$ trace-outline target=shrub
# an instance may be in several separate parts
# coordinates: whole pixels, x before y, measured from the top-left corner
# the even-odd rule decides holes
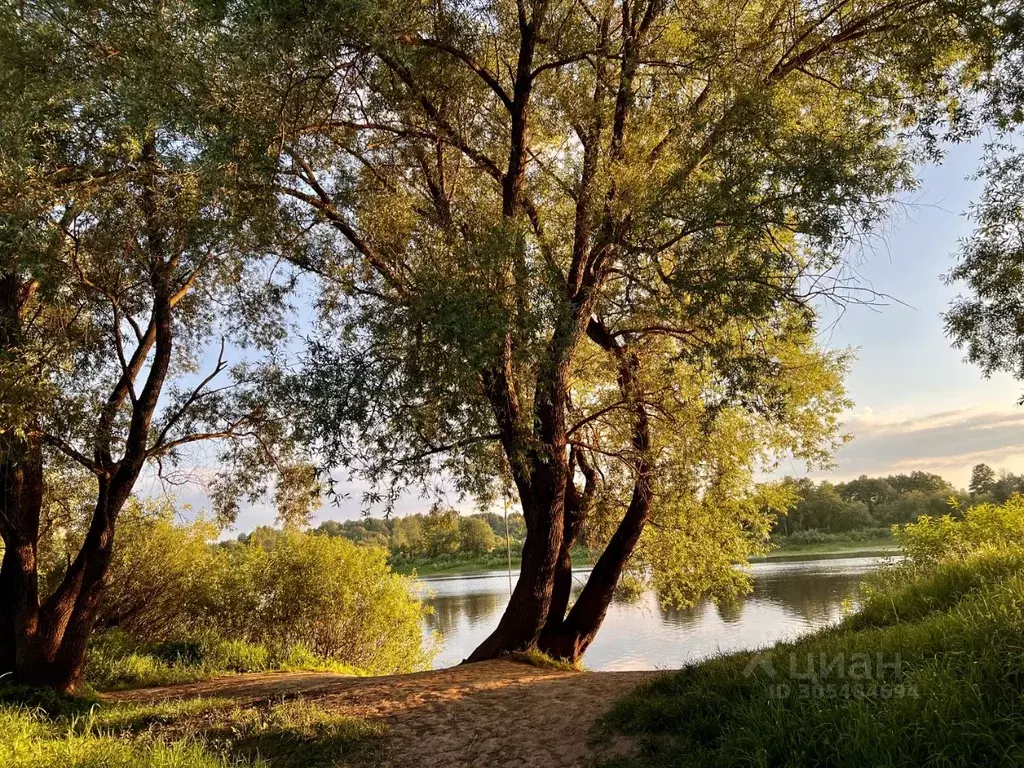
[[[385,674],[425,668],[429,664],[432,649],[424,648],[421,627],[423,609],[412,580],[390,572],[383,549],[356,545],[343,538],[287,532],[275,536],[273,548],[264,548],[258,541],[213,547],[202,544],[201,553],[191,558],[192,572],[187,571],[188,558],[163,556],[132,534],[122,546],[120,558],[153,582],[148,587],[135,580],[125,579],[107,599],[137,605],[141,595],[165,593],[159,564],[167,563],[168,579],[179,602],[162,599],[126,614],[118,605],[106,605],[105,616],[123,615],[116,628],[94,636],[86,672],[91,683],[106,689],[190,682],[217,674],[287,668]],[[196,525],[174,526],[162,518],[145,522],[167,547],[188,549],[198,536]]]
[[[270,552],[256,546],[236,546],[224,551],[208,590],[202,618],[220,636],[270,648],[271,653],[283,658],[296,645],[317,656],[377,674],[404,672],[426,667],[432,655],[423,646],[421,625],[423,606],[415,597],[413,580],[391,573],[384,550],[376,547],[358,546],[343,538],[287,533]],[[258,661],[250,656],[245,663]]]
[[[932,567],[945,560],[962,559],[984,549],[1018,549],[1024,546],[1024,497],[1016,493],[1002,505],[985,503],[971,507],[960,518],[950,514],[939,517],[923,516],[916,522],[899,528],[895,533],[896,539],[904,553],[918,567]]]

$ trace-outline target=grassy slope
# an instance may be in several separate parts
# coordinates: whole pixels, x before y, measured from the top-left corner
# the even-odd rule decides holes
[[[298,699],[257,707],[240,707],[228,700],[212,698],[171,701],[145,705],[99,704],[95,701],[47,696],[44,701],[33,700],[31,692],[0,691],[0,765],[4,768],[344,768],[351,758],[365,756],[375,749],[383,732],[382,726],[324,711],[311,702]],[[18,704],[12,694],[25,693],[26,698]]]
[[[838,626],[789,644],[779,645],[761,654],[743,653],[716,658],[657,680],[617,703],[603,728],[633,736],[639,755],[612,764],[634,768],[667,768],[731,766],[924,766],[1021,765],[1024,758],[1024,557],[991,556],[964,564],[948,564],[923,581],[892,585],[870,598],[862,611]],[[818,679],[800,677],[813,668]]]

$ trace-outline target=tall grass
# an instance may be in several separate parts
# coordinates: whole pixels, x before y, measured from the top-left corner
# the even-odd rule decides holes
[[[1024,759],[1024,554],[987,550],[924,570],[909,565],[888,571],[870,591],[863,609],[837,627],[763,652],[723,656],[661,678],[617,703],[603,725],[634,738],[638,755],[613,764],[657,768],[692,766],[929,766],[1022,765]]]
[[[94,638],[89,651],[87,669],[88,683],[101,690],[118,690],[130,688],[171,685],[205,680],[216,676],[237,673],[275,671],[321,671],[363,676],[364,671],[343,663],[315,655],[303,646],[297,644],[279,648],[238,640],[227,640],[211,635],[196,639],[170,642],[142,642],[119,631],[112,631]]]

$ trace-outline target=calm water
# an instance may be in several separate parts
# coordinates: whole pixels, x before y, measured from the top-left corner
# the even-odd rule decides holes
[[[633,602],[616,601],[611,605],[601,630],[583,660],[588,668],[598,670],[674,668],[719,652],[759,647],[793,637],[840,619],[844,600],[857,601],[861,580],[884,561],[878,558],[851,558],[784,563],[753,564],[754,591],[736,605],[718,607],[707,601],[688,611],[663,608],[652,591]],[[432,595],[426,600],[435,610],[426,620],[424,630],[442,635],[441,650],[434,663],[437,668],[460,662],[496,625],[509,597],[509,582],[505,571],[471,576],[424,579]],[[577,586],[581,586],[588,570],[575,571]]]

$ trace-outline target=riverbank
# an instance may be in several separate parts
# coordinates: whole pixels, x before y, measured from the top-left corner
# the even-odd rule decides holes
[[[737,765],[833,766],[840,768],[874,765],[911,766],[1020,765],[1024,740],[1024,708],[1019,691],[1024,669],[1019,640],[1024,629],[1024,557],[990,550],[970,559],[945,563],[923,577],[909,570],[891,572],[860,610],[838,626],[760,651],[720,656],[657,679],[616,704],[602,725],[609,742],[628,737],[638,746],[633,756],[608,763],[608,768],[725,768]]]
[[[777,548],[766,555],[749,558],[751,563],[782,562],[853,557],[884,557],[894,554],[897,548],[891,536],[870,538],[860,541],[837,540],[814,543],[796,543],[782,542]],[[485,555],[457,556],[434,561],[424,560],[397,562],[392,565],[393,570],[404,575],[416,574],[420,578],[455,576],[471,576],[508,570],[509,561],[506,553],[490,553]],[[573,566],[585,568],[593,564],[593,556],[588,550],[573,550]],[[513,554],[510,569],[517,575],[521,561],[519,555]]]
[[[891,538],[844,544],[830,543],[782,546],[766,555],[749,558],[751,563],[798,561],[834,559],[852,557],[885,557],[897,554],[898,548]]]
[[[490,554],[456,555],[432,560],[424,559],[408,560],[392,562],[392,570],[403,575],[411,575],[415,573],[418,577],[425,578],[440,576],[465,576],[507,570],[509,566],[508,552],[496,550]],[[584,548],[574,548],[572,552],[573,564],[578,567],[586,567],[593,564],[591,553]],[[511,559],[511,569],[514,574],[518,573],[521,562],[520,554],[513,551]]]

